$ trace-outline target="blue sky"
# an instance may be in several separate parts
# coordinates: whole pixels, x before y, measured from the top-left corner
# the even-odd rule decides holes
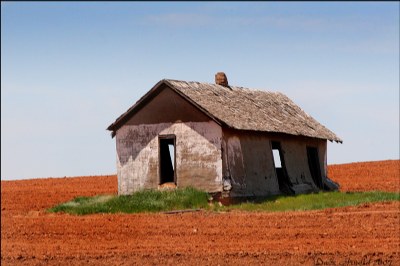
[[[342,138],[344,144],[328,143],[328,164],[391,159],[399,159],[399,2],[280,2],[97,2],[1,2],[1,180],[43,177],[58,177],[84,175],[112,174],[116,172],[115,141],[105,129],[162,78],[208,82],[214,82],[214,73],[224,70],[231,85],[283,92],[307,112]]]

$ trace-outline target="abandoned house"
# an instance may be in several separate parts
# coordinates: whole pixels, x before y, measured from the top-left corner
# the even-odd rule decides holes
[[[225,74],[220,72],[215,75],[215,84],[164,79],[160,81],[149,91],[107,128],[116,137],[118,194],[129,194],[140,189],[156,189],[165,184],[172,184],[177,187],[185,187],[190,186],[210,192],[221,192],[225,195],[233,197],[248,196],[263,196],[283,193],[290,194],[304,193],[322,190],[336,190],[339,186],[327,177],[327,140],[343,143],[341,139],[306,113],[282,93],[256,90],[229,85]]]

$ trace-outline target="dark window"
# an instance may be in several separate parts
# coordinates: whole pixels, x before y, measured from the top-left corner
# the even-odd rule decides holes
[[[172,182],[176,184],[176,175],[175,171],[176,167],[176,163],[175,156],[176,158],[175,145],[175,135],[169,135],[165,136],[159,136],[159,168],[160,184]]]
[[[294,192],[291,187],[292,185],[289,178],[286,170],[284,158],[280,143],[281,142],[272,141],[271,144],[275,170],[278,181],[280,191],[286,194],[294,194]]]
[[[307,147],[307,154],[309,167],[312,178],[315,184],[318,188],[323,189],[323,185],[322,180],[320,166],[318,153],[318,149],[315,147]]]

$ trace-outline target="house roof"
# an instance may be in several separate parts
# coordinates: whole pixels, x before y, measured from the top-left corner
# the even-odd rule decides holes
[[[282,133],[294,135],[325,139],[342,143],[340,138],[305,112],[285,95],[278,92],[270,92],[233,86],[227,87],[215,84],[164,79],[159,82],[145,95],[134,105],[123,114],[112,124],[107,129],[113,131],[113,136],[116,130],[145,104],[147,98],[165,85],[169,87],[202,111],[212,119],[218,123],[234,129],[267,132]]]

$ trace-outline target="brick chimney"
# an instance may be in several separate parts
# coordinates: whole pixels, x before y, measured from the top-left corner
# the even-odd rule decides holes
[[[228,87],[228,80],[224,72],[219,72],[215,74],[215,83],[219,85],[221,85],[227,87]]]

